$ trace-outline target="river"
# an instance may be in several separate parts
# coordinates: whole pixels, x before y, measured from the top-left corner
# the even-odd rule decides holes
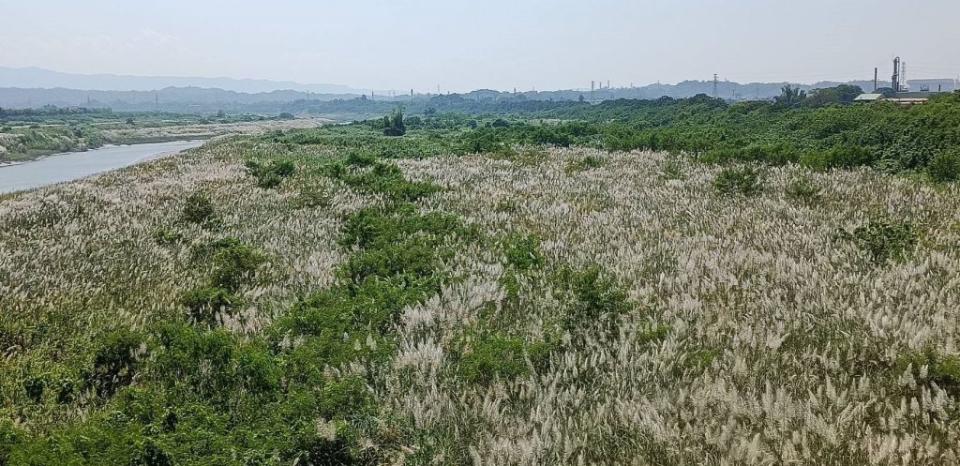
[[[83,152],[75,152],[53,155],[35,161],[9,166],[0,166],[0,194],[37,188],[53,184],[70,181],[121,168],[152,159],[162,155],[176,153],[202,145],[204,141],[176,141],[170,142],[115,146],[108,146]]]

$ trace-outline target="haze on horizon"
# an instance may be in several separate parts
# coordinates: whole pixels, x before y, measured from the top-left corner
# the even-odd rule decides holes
[[[75,73],[249,78],[308,83],[332,83],[364,88],[465,91],[481,88],[537,90],[589,87],[591,79],[619,86],[709,78],[716,72],[723,79],[742,82],[871,79],[874,66],[880,67],[881,80],[888,80],[891,57],[898,54],[906,59],[910,78],[955,78],[960,72],[960,29],[953,24],[960,15],[960,3],[955,0],[928,0],[919,9],[889,0],[810,0],[804,3],[762,0],[723,1],[717,0],[596,0],[592,2],[553,0],[458,2],[438,0],[357,0],[350,2],[287,0],[268,2],[193,1],[136,2],[113,0],[23,2],[0,0],[4,27],[0,29],[0,66],[44,68]]]

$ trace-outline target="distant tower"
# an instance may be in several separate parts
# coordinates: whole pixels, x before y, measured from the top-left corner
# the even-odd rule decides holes
[[[893,73],[891,81],[892,86],[891,86],[894,92],[900,92],[900,57],[896,57],[893,62]]]
[[[907,71],[906,62],[902,61],[901,63],[900,80],[901,89],[905,92],[909,91],[909,87],[907,75]]]
[[[878,88],[878,69],[879,68],[875,67],[874,80],[874,92],[876,92]]]
[[[714,98],[718,98],[718,87],[719,79],[718,74],[715,73],[713,77],[713,96]]]

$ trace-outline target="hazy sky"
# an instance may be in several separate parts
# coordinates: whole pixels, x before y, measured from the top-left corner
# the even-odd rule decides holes
[[[584,88],[594,79],[622,85],[710,78],[714,72],[733,81],[814,81],[826,79],[871,79],[873,66],[881,66],[881,79],[889,79],[889,60],[897,53],[907,61],[909,77],[956,77],[960,72],[960,0],[808,0],[804,1],[758,0],[390,0],[274,0],[270,1],[222,0],[0,0],[0,66],[35,66],[70,72],[254,78],[351,85],[362,88],[435,90],[438,84],[445,90]]]

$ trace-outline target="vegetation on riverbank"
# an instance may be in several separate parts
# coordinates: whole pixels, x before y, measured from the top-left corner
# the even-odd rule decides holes
[[[322,120],[294,120],[292,116],[281,118],[268,118],[252,115],[227,115],[207,116],[158,113],[116,113],[106,110],[68,109],[51,108],[32,110],[18,110],[0,109],[0,163],[25,161],[56,153],[95,149],[107,144],[132,144],[205,139],[228,134],[240,134],[262,132],[267,130],[312,127],[322,124]]]
[[[0,361],[0,397],[0,464],[466,464],[691,463],[940,464],[957,462],[960,406],[956,313],[959,308],[960,185],[937,178],[904,177],[877,170],[707,156],[712,149],[682,153],[614,150],[621,137],[654,130],[635,122],[669,111],[673,122],[720,118],[732,109],[701,99],[578,122],[459,116],[406,116],[401,138],[397,118],[220,140],[188,153],[89,179],[0,198]],[[833,139],[800,138],[812,153]],[[782,115],[807,115],[808,109],[770,109]]]

